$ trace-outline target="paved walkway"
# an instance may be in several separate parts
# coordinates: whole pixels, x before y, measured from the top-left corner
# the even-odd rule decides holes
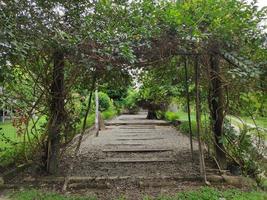
[[[112,177],[123,177],[128,176],[133,177],[145,177],[149,178],[162,177],[187,177],[198,176],[198,158],[192,166],[190,151],[189,139],[180,133],[167,122],[162,120],[146,120],[146,113],[140,113],[136,115],[122,115],[110,121],[106,122],[106,126],[105,130],[101,130],[98,137],[92,136],[86,138],[81,145],[81,154],[76,162],[74,171],[72,175],[75,176]],[[196,150],[198,144],[194,143]]]

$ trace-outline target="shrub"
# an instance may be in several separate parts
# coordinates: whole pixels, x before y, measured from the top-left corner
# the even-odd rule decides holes
[[[100,92],[98,93],[99,99],[99,109],[100,111],[104,111],[109,109],[111,105],[112,104],[110,99],[108,95],[106,93]]]
[[[189,135],[190,131],[189,126],[189,121],[184,121],[179,125],[178,129],[183,133]],[[192,132],[192,134],[195,138],[197,135],[197,131],[196,122],[194,121],[191,122]]]
[[[222,140],[226,149],[226,150],[233,160],[234,164],[238,164],[241,167],[243,174],[252,176],[253,177],[257,177],[265,171],[263,163],[264,163],[264,153],[266,149],[264,143],[264,139],[260,133],[258,136],[259,138],[251,134],[255,128],[250,128],[245,125],[238,130],[233,127],[229,121],[230,120],[225,120],[224,127],[224,136]]]
[[[115,116],[116,116],[117,112],[117,111],[114,106],[110,106],[110,108],[102,113],[101,112],[103,119],[109,119]]]
[[[177,120],[179,120],[179,118],[180,118],[178,113],[167,111],[166,113],[165,111],[164,118],[168,121],[169,121],[173,122]]]
[[[138,98],[138,92],[137,92],[133,90],[129,90],[128,93],[127,97],[124,100],[124,105],[125,109],[127,109],[130,113],[134,113],[138,112],[138,104],[137,106]]]

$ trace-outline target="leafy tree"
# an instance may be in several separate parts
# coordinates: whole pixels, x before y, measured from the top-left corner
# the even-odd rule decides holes
[[[141,80],[140,80],[142,84],[140,88],[139,94],[140,94],[139,100],[139,104],[144,107],[148,109],[148,114],[147,119],[157,119],[158,117],[156,111],[165,111],[170,103],[173,97],[180,95],[180,90],[177,86],[178,81],[175,75],[179,73],[178,72],[177,58],[174,58],[166,63],[159,66],[153,66],[146,70],[141,74]]]

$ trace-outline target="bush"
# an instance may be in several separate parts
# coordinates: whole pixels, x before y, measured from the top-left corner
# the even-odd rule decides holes
[[[164,118],[168,121],[169,121],[173,122],[177,120],[179,120],[179,118],[180,118],[178,113],[167,111],[166,113],[165,111]]]
[[[190,131],[189,126],[189,121],[183,121],[178,127],[179,130],[183,133],[187,135],[189,135]],[[191,121],[192,133],[192,134],[195,138],[197,135],[197,128],[196,123],[195,121]]]
[[[103,119],[110,119],[115,116],[117,115],[117,111],[114,106],[110,106],[110,108],[102,113],[101,112]]]
[[[129,90],[128,93],[127,97],[124,100],[124,108],[128,110],[130,113],[134,113],[138,112],[138,104],[137,106],[138,98],[138,94],[137,92],[133,90]]]
[[[111,104],[112,104],[110,99],[108,95],[106,93],[100,92],[98,93],[99,99],[99,109],[101,112],[104,111],[108,110],[110,108]]]
[[[259,133],[258,138],[252,134],[255,128],[250,128],[246,126],[241,127],[238,131],[232,126],[229,120],[225,120],[224,127],[224,136],[222,139],[227,152],[230,154],[233,159],[234,164],[238,164],[241,167],[243,174],[251,176],[256,178],[265,173],[264,164],[264,153],[266,149],[264,142],[264,137]]]

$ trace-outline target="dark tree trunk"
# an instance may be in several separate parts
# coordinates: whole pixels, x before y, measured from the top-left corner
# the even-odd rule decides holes
[[[157,119],[157,115],[155,110],[148,110],[147,119]]]
[[[223,135],[224,113],[225,107],[224,103],[224,99],[223,84],[221,78],[221,74],[219,56],[218,54],[213,54],[215,55],[211,55],[210,60],[210,102],[209,100],[210,106],[211,114],[214,137],[215,137],[215,150],[216,158],[221,168],[224,169],[227,167],[226,156],[225,149],[223,143],[222,144],[221,139]]]
[[[50,118],[48,126],[48,142],[47,149],[48,147],[47,154],[47,171],[51,174],[56,174],[58,169],[58,165],[60,146],[61,135],[62,127],[64,123],[65,114],[64,105],[65,94],[64,93],[64,54],[58,51],[54,53],[54,61],[53,72],[52,83],[50,87],[50,94],[51,96],[49,104],[50,108]]]

